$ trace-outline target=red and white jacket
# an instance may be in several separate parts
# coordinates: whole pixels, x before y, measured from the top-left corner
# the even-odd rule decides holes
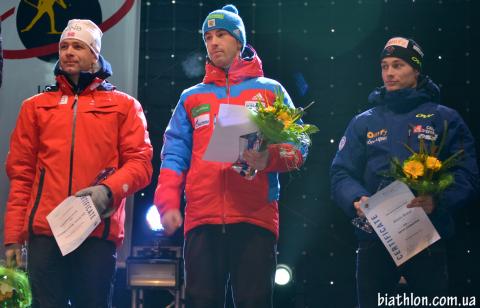
[[[110,65],[101,57],[102,70],[84,90],[76,94],[65,76],[56,69],[57,79],[57,87],[27,99],[22,105],[15,128],[11,136],[10,148],[6,165],[7,174],[10,179],[10,190],[5,215],[4,244],[21,243],[28,239],[29,235],[53,235],[45,217],[63,200],[81,189],[90,186],[99,174],[107,168],[115,168],[115,172],[102,182],[111,189],[115,211],[111,217],[103,220],[90,236],[108,239],[120,245],[124,237],[125,198],[149,184],[152,172],[151,160],[152,150],[147,129],[146,120],[139,102],[125,93],[118,91],[102,78],[110,75]]]

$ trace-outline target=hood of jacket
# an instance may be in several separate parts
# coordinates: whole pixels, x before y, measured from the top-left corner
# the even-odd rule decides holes
[[[392,91],[386,91],[384,86],[376,88],[375,90],[371,92],[368,99],[370,103],[379,106],[385,106],[389,109],[397,113],[404,113],[409,111],[421,104],[428,102],[440,103],[440,91],[438,86],[426,75],[420,75],[419,78],[417,88],[408,88]]]
[[[235,58],[227,73],[225,70],[224,70],[213,65],[213,64],[208,58],[205,68],[206,73],[202,83],[206,84],[213,83],[218,86],[225,86],[228,75],[229,84],[237,84],[246,79],[264,76],[262,67],[262,63],[255,50],[249,45],[247,45],[242,53],[241,58]]]
[[[83,92],[86,93],[91,91],[101,85],[106,89],[111,89],[115,87],[105,80],[112,75],[112,70],[111,65],[103,56],[99,55],[98,63],[100,68],[95,73],[85,71],[80,72],[79,80],[77,86],[71,81],[66,72],[61,69],[60,65],[60,61],[57,61],[54,69],[54,73],[58,84],[64,92],[70,92],[73,94],[79,94]],[[96,84],[93,86],[94,82]]]

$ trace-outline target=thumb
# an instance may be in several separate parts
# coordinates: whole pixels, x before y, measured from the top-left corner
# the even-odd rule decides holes
[[[16,251],[15,259],[17,267],[21,267],[23,266],[22,257],[21,251]]]
[[[81,197],[83,196],[92,195],[92,192],[90,188],[86,188],[81,190],[76,193],[75,194],[76,197]]]

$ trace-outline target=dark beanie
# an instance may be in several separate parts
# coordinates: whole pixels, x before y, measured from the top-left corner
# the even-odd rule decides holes
[[[388,57],[396,57],[401,59],[405,61],[415,69],[421,72],[422,68],[423,58],[424,54],[420,47],[414,40],[401,37],[394,37],[389,40],[386,44],[381,54],[381,59]]]

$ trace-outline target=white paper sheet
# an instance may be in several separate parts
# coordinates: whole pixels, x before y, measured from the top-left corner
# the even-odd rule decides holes
[[[210,139],[207,149],[204,154],[203,159],[208,161],[223,162],[234,162],[238,159],[240,154],[243,150],[240,143],[241,136],[258,131],[257,126],[250,120],[250,112],[244,105],[233,105],[221,104],[220,107],[218,116],[215,120],[215,126],[214,131]]]
[[[54,236],[63,256],[68,254],[80,246],[96,227],[100,224],[101,220],[90,196],[86,196],[80,197],[70,196],[63,201],[52,211],[46,217]]]
[[[439,234],[422,208],[407,208],[406,206],[415,197],[407,185],[399,181],[395,181],[369,198],[367,202],[361,204],[362,209],[373,228],[384,244],[397,266],[399,266],[441,238]]]

